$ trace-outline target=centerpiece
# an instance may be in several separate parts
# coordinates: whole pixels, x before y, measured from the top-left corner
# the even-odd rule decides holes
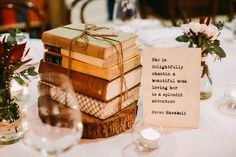
[[[19,68],[23,65],[29,62],[31,59],[24,60],[24,57],[29,53],[29,49],[26,50],[26,42],[20,44],[19,39],[22,37],[14,30],[9,30],[8,34],[4,35],[1,42],[0,40],[0,144],[8,144],[13,143],[17,141],[22,137],[22,133],[19,128],[22,116],[21,115],[20,108],[16,100],[12,95],[11,90],[11,83],[13,79],[21,85],[25,84],[25,81],[29,79],[29,76],[34,76],[38,74],[35,70],[35,67],[30,67],[20,71]]]
[[[187,24],[183,24],[181,27],[183,31],[183,35],[177,37],[176,40],[180,42],[184,42],[189,44],[188,47],[195,48],[201,48],[201,54],[202,58],[201,62],[202,70],[201,78],[200,97],[202,100],[207,99],[211,97],[212,93],[212,79],[211,77],[209,68],[207,63],[206,60],[209,54],[213,56],[216,60],[220,60],[225,57],[226,57],[226,55],[224,51],[221,47],[220,45],[220,41],[217,39],[219,36],[224,24],[220,21],[219,22],[214,24],[210,24],[211,19],[210,17],[204,18],[206,17],[201,17],[198,22],[192,22],[190,19]]]

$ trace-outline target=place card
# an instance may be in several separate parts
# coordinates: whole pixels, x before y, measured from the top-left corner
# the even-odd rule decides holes
[[[144,121],[155,123],[155,121],[159,121],[165,127],[190,128],[198,128],[199,124],[199,113],[200,95],[201,57],[201,50],[197,48],[145,48],[143,54],[143,117]]]

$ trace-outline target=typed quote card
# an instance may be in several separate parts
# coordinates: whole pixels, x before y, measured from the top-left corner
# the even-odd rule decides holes
[[[166,127],[191,128],[198,128],[199,124],[199,113],[200,95],[201,57],[201,53],[200,49],[190,48],[145,48],[143,54],[143,117],[145,121],[155,123],[155,121],[159,121]]]

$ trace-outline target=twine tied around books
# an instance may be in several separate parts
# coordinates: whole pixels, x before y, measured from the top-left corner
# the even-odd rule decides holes
[[[123,96],[125,101],[127,97],[127,86],[126,81],[124,77],[124,73],[123,54],[123,50],[121,42],[117,40],[109,38],[110,37],[118,36],[117,35],[117,33],[106,27],[99,27],[94,24],[85,24],[85,28],[84,29],[80,29],[72,28],[65,26],[63,28],[82,32],[82,34],[72,39],[69,46],[69,55],[68,76],[70,76],[71,64],[71,57],[72,45],[75,44],[78,39],[82,39],[84,42],[83,44],[79,45],[78,46],[80,51],[87,49],[89,43],[89,39],[88,36],[89,36],[97,40],[101,40],[106,42],[110,44],[115,49],[117,56],[117,61],[120,73],[120,77],[121,89],[120,87],[121,92],[120,96],[120,100],[119,111],[121,108],[122,101]],[[113,42],[115,42],[119,44],[120,52],[117,47]],[[123,92],[123,88],[124,90],[124,95]]]

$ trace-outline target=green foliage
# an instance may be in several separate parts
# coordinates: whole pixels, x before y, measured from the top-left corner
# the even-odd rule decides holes
[[[185,43],[189,42],[190,38],[185,34],[180,36],[179,36],[175,39],[180,42],[185,42]]]
[[[19,119],[20,115],[19,111],[19,107],[15,100],[11,97],[10,87],[10,83],[12,79],[14,79],[21,85],[25,84],[25,81],[30,79],[31,76],[35,76],[38,74],[35,70],[35,67],[30,67],[26,69],[19,72],[19,68],[23,65],[29,62],[32,59],[24,60],[22,59],[28,54],[29,50],[29,48],[24,54],[26,43],[21,44],[17,44],[17,41],[19,41],[17,37],[17,33],[20,33],[14,30],[10,29],[8,33],[3,39],[4,40],[0,42],[0,122],[5,121],[9,122],[13,122]]]
[[[216,23],[213,24],[220,30],[222,30],[224,26],[224,22],[220,21]]]
[[[205,38],[207,37],[203,36],[205,35],[199,34],[195,36],[190,37],[186,34],[184,34],[182,35],[177,37],[176,40],[176,41],[180,42],[189,43],[189,47],[199,47],[201,48],[203,53],[208,53],[216,55],[219,59],[226,57],[226,53],[225,52],[219,45],[219,41],[211,41]]]

